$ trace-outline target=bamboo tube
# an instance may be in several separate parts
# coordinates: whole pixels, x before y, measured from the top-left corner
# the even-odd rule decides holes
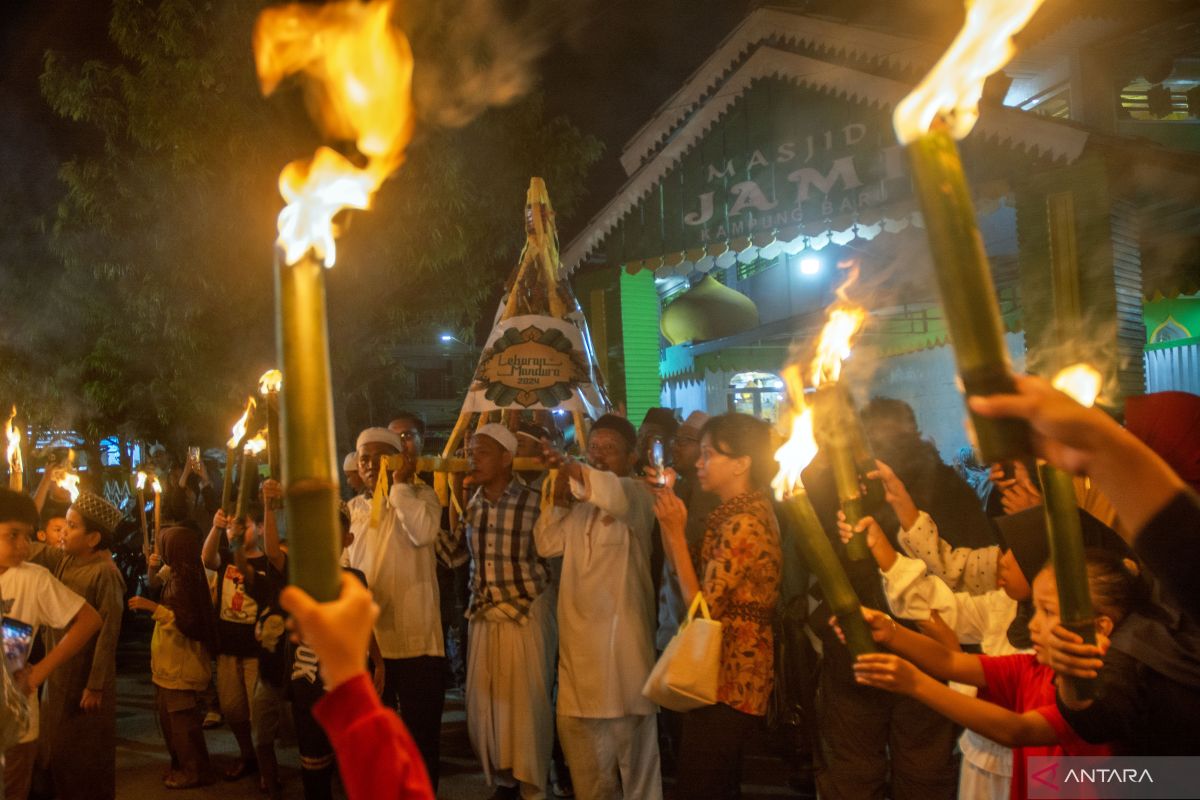
[[[828,603],[845,635],[847,647],[854,656],[878,651],[862,615],[860,602],[805,492],[801,490],[795,492],[779,505],[792,523],[796,546],[803,561],[816,576]]]
[[[239,470],[239,489],[237,498],[235,515],[238,520],[244,523],[249,510],[251,498],[255,490],[258,460],[248,449],[244,449]]]
[[[582,411],[577,410],[572,412],[575,426],[575,436],[578,447],[581,454],[585,452],[587,447],[587,435],[586,420]]]
[[[271,390],[264,393],[266,398],[268,471],[270,479],[279,480],[281,465],[279,414],[279,400],[278,391]]]
[[[966,396],[1015,392],[1015,386],[996,295],[982,239],[975,221],[975,213],[955,141],[942,123],[935,123],[934,128],[907,145],[915,186],[925,221],[946,322]],[[1028,425],[1016,419],[989,419],[970,414],[981,459],[988,463],[1016,460],[1033,452]]]
[[[145,497],[144,480],[137,487],[137,493],[140,527],[143,539],[143,552],[147,557],[151,551],[151,543],[145,505],[146,502]]]
[[[470,414],[465,412],[461,412],[443,450],[443,457],[449,458],[454,455],[456,449],[461,441],[464,434],[470,423]]]
[[[1082,637],[1086,644],[1096,643],[1095,618],[1088,586],[1083,537],[1073,478],[1069,473],[1044,463],[1039,463],[1038,471],[1043,493],[1043,504],[1049,541],[1051,558],[1057,586],[1061,625]],[[1094,698],[1095,680],[1062,676],[1071,684],[1075,697],[1082,700]]]
[[[283,253],[277,250],[275,268],[277,307],[276,327],[279,364],[286,379],[281,394],[282,457],[286,520],[289,542],[289,576],[291,583],[303,589],[320,602],[335,600],[340,591],[341,530],[338,517],[339,491],[335,450],[324,275],[324,267],[309,252],[295,264],[287,265]]]
[[[157,478],[154,479],[154,497],[153,516],[154,522],[152,542],[155,552],[158,552],[159,535],[161,531],[161,485]]]
[[[854,424],[849,394],[837,384],[824,384],[817,389],[813,396],[814,431],[821,431],[821,447],[826,450],[836,484],[840,507],[852,529],[864,516],[863,501],[851,430]],[[845,546],[847,557],[853,560],[863,560],[871,557],[864,532],[856,532]]]

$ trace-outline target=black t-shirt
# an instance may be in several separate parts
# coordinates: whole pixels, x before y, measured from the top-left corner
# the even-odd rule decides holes
[[[325,692],[319,673],[319,663],[315,653],[305,643],[293,644],[289,640],[287,666],[289,696],[293,703],[303,712],[307,712]],[[365,587],[367,582],[364,574],[359,570],[342,567],[344,571],[356,577]]]
[[[259,647],[255,634],[255,628],[259,615],[259,604],[248,590],[243,576],[236,566],[231,552],[223,548],[219,554],[220,562],[217,577],[217,608],[218,654],[242,657],[256,657]],[[255,574],[255,580],[265,580],[270,561],[264,555],[246,559]]]
[[[269,561],[265,574],[250,586],[250,593],[258,606],[258,617],[255,627],[255,635],[258,645],[259,677],[266,683],[277,688],[283,688],[287,663],[286,648],[287,635],[285,627],[286,615],[279,603],[279,595],[287,584],[286,559],[282,571],[275,568]]]

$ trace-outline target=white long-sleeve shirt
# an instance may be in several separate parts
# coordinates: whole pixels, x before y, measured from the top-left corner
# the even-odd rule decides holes
[[[997,565],[1001,549],[997,546],[978,548],[954,547],[940,537],[936,525],[926,512],[921,511],[917,520],[910,529],[901,528],[896,537],[906,555],[923,561],[932,574],[942,579],[954,591],[964,591],[974,594],[983,594],[994,590],[996,586]]]
[[[429,486],[414,484],[392,485],[379,526],[370,525],[371,497],[361,495],[349,501],[353,541],[347,551],[348,566],[363,572],[380,612],[374,628],[383,658],[394,659],[444,655],[439,596],[434,546],[441,527],[441,508],[434,490]]]
[[[540,517],[534,532],[538,555],[547,558],[562,555],[563,563],[557,610],[559,645],[559,683],[557,713],[570,717],[609,718],[656,713],[657,707],[640,693],[655,662],[654,640],[655,606],[650,570],[651,536],[654,522],[653,499],[647,487],[639,481],[584,467],[584,481],[570,483],[573,494],[580,501],[568,509],[558,507]]]

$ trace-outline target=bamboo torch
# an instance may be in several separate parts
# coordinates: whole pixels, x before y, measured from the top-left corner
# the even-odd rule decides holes
[[[77,500],[80,493],[79,488],[80,478],[78,474],[73,472],[64,472],[62,476],[56,480],[56,484],[62,489],[68,493],[71,503],[73,503]]]
[[[221,508],[228,517],[234,510],[232,493],[234,476],[234,469],[241,446],[245,439],[247,433],[249,418],[255,407],[254,397],[249,397],[243,414],[231,429],[231,438],[227,441],[226,456],[226,461],[223,480]]]
[[[151,548],[151,542],[145,507],[145,489],[148,477],[146,472],[142,470],[136,471],[136,488],[139,517],[140,526],[143,538],[143,552],[148,558]]]
[[[1060,618],[1063,626],[1082,637],[1086,644],[1095,644],[1095,617],[1088,586],[1082,529],[1073,477],[1065,471],[1040,461],[1038,471],[1043,493],[1043,502],[1052,563],[1058,592]],[[1101,374],[1087,364],[1076,364],[1059,372],[1053,380],[1054,386],[1085,406],[1094,405],[1101,383]],[[1094,698],[1095,684],[1093,679],[1066,677],[1078,699]]]
[[[920,202],[947,325],[964,391],[967,396],[1014,392],[1015,385],[996,294],[956,142],[969,133],[978,117],[978,104],[987,77],[1004,66],[1015,51],[1011,38],[1025,26],[1043,0],[977,0],[968,4],[965,25],[953,43],[921,84],[898,104],[892,120],[900,143],[907,145],[914,185]],[[986,462],[1011,461],[1033,452],[1027,423],[1011,419],[988,419],[969,413],[981,458]]]
[[[775,454],[780,467],[773,484],[782,509],[792,523],[797,548],[801,557],[816,576],[823,592],[845,635],[847,646],[854,656],[877,651],[869,629],[862,615],[860,602],[815,512],[801,481],[801,473],[816,454],[817,447],[813,432],[812,408],[803,406],[803,396],[792,395],[792,436]]]
[[[265,398],[267,422],[266,432],[269,475],[274,481],[279,479],[281,466],[279,412],[279,393],[282,381],[282,373],[276,369],[272,369],[262,375],[259,382],[260,394]]]
[[[279,215],[275,265],[278,362],[286,379],[281,394],[283,476],[291,581],[321,602],[339,595],[341,536],[338,516],[339,490],[333,420],[324,272],[336,262],[334,217],[345,209],[367,209],[376,190],[401,163],[412,132],[411,100],[412,54],[406,37],[391,23],[392,1],[340,2],[319,6],[296,4],[267,8],[258,17],[254,33],[254,53],[261,90],[269,95],[287,75],[303,74],[310,106],[327,137],[356,145],[358,163],[328,147],[320,147],[311,159],[288,163],[278,181],[286,205]]]
[[[267,442],[261,430],[256,436],[246,441],[243,447],[241,462],[239,470],[239,487],[235,515],[239,521],[244,522],[256,489],[256,479],[258,475],[258,456],[267,446]]]
[[[845,289],[857,279],[857,269],[852,267],[847,278],[837,290],[838,299],[828,310],[811,368],[811,382],[816,389],[813,400],[812,419],[814,430],[820,431],[820,448],[827,454],[836,485],[841,510],[852,527],[860,521],[865,513],[856,451],[865,446],[865,438],[848,390],[839,383],[843,361],[850,355],[852,341],[866,323],[866,309],[848,300]],[[855,533],[846,546],[847,557],[853,560],[863,560],[870,556],[864,533]],[[789,393],[794,397],[801,397],[803,391],[797,370],[789,366],[784,375],[789,384]]]
[[[6,424],[7,460],[9,475],[8,489],[18,492],[22,492],[24,488],[24,475],[22,454],[20,444],[20,433],[15,423],[15,419],[17,411],[15,404]]]
[[[159,479],[156,475],[152,480],[152,486],[154,498],[153,513],[154,526],[153,527],[153,545],[155,552],[158,552],[158,546],[159,536],[161,529],[161,516],[162,486]]]

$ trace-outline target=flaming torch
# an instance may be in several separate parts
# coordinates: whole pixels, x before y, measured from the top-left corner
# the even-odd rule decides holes
[[[282,373],[276,369],[272,369],[263,374],[259,381],[260,393],[265,399],[266,406],[267,426],[266,431],[269,474],[272,479],[278,480],[281,465],[280,446],[279,411],[279,393],[282,382]]]
[[[140,525],[143,536],[143,553],[148,556],[150,551],[151,544],[145,508],[145,489],[148,478],[147,473],[139,469],[136,473],[136,486]]]
[[[867,316],[865,309],[849,300],[845,290],[857,279],[857,269],[852,267],[847,279],[837,290],[838,299],[829,309],[812,364],[811,381],[816,390],[813,401],[813,425],[820,433],[820,446],[828,455],[835,480],[841,509],[849,525],[856,526],[864,514],[859,468],[874,469],[873,459],[865,455],[866,464],[859,463],[865,454],[855,451],[866,450],[866,438],[849,392],[839,382],[843,361],[850,356],[852,340],[861,331]],[[864,533],[856,533],[846,545],[847,556],[853,560],[863,560],[870,556]]]
[[[1038,471],[1043,493],[1043,503],[1051,556],[1057,587],[1061,620],[1064,627],[1082,637],[1086,644],[1095,644],[1095,617],[1088,587],[1082,530],[1073,478],[1070,473],[1040,461]],[[1070,396],[1082,405],[1092,407],[1099,394],[1102,379],[1099,371],[1086,364],[1077,364],[1061,370],[1052,381],[1055,388]],[[1095,695],[1094,679],[1066,677],[1078,699],[1090,699]]]
[[[60,478],[56,479],[56,484],[62,489],[68,493],[72,504],[77,500],[80,493],[79,486],[80,478],[77,473],[69,472],[64,472]]]
[[[978,103],[987,77],[1004,66],[1015,52],[1012,40],[1034,14],[1043,0],[978,0],[968,3],[965,25],[953,43],[920,85],[897,105],[892,122],[900,142],[906,145],[929,239],[946,322],[966,396],[1012,393],[1015,387],[990,270],[955,140],[967,136],[978,117]],[[970,414],[978,449],[984,462],[1009,461],[1033,451],[1026,423],[1009,419],[986,419]]]
[[[256,436],[246,441],[243,448],[241,464],[239,472],[239,491],[236,503],[236,518],[243,522],[255,491],[258,465],[258,456],[267,446],[267,441],[262,430]]]
[[[161,510],[162,488],[159,478],[156,475],[152,480],[152,488],[154,496],[154,501],[153,512],[154,518],[153,539],[155,549],[157,553],[159,535],[161,528]]]
[[[243,414],[231,429],[231,437],[227,442],[225,470],[223,480],[221,508],[227,516],[232,513],[234,508],[232,504],[233,472],[239,450],[246,436],[250,416],[256,406],[254,398],[249,396]]]
[[[295,4],[266,9],[258,18],[254,34],[254,54],[262,91],[269,95],[287,75],[303,74],[308,102],[325,134],[331,139],[355,142],[358,164],[329,147],[320,147],[311,159],[289,163],[279,177],[280,191],[287,203],[279,216],[276,255],[277,340],[280,366],[288,381],[282,390],[283,470],[292,581],[320,601],[334,600],[339,591],[338,557],[341,549],[337,510],[339,499],[331,398],[324,274],[336,261],[334,217],[345,209],[367,209],[378,186],[402,163],[413,125],[410,102],[413,61],[408,41],[391,22],[392,0],[342,2],[316,6]]]
[[[860,602],[819,520],[803,486],[801,474],[819,450],[813,432],[813,409],[804,405],[802,380],[795,365],[785,368],[783,375],[789,389],[792,428],[790,437],[774,455],[781,468],[772,483],[781,507],[791,522],[800,556],[816,576],[824,594],[846,637],[847,645],[853,655],[876,652],[876,647],[861,612]]]
[[[20,432],[14,423],[17,411],[15,404],[6,424],[7,454],[7,461],[9,472],[9,489],[18,492],[23,491],[23,462],[20,444]]]

